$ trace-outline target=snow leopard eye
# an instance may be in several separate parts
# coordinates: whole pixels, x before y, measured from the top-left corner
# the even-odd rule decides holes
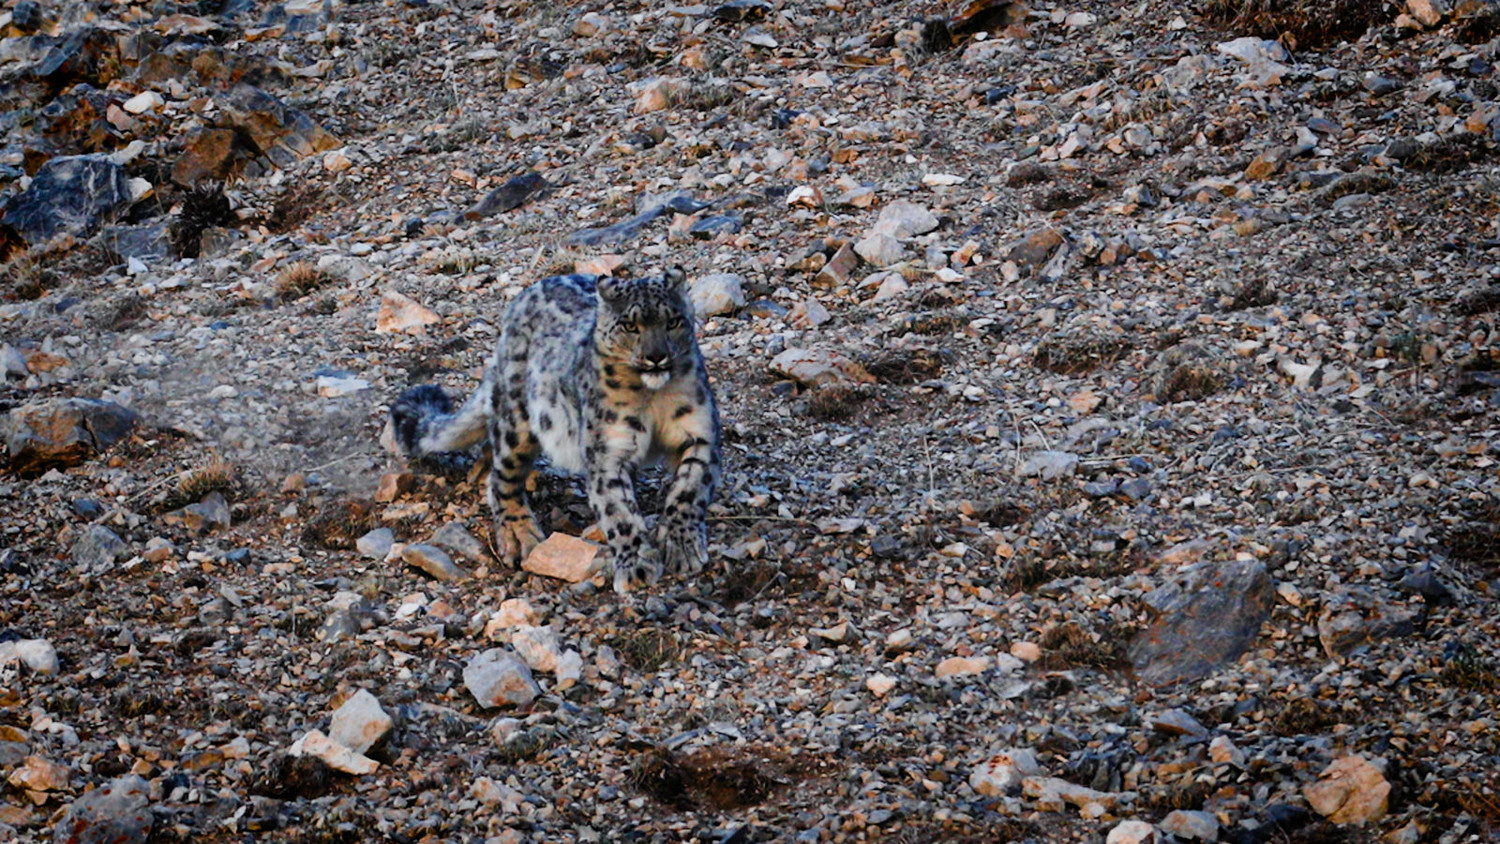
[[[623,331],[628,334],[637,334],[639,331],[639,326],[633,322],[623,322],[619,325]]]
[[[675,330],[681,328],[685,322],[680,315],[674,315],[667,321],[666,326],[669,330]]]

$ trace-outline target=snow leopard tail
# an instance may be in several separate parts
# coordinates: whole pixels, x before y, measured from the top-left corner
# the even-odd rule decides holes
[[[406,390],[390,405],[391,438],[401,452],[410,457],[442,463],[451,463],[464,452],[484,439],[491,410],[493,385],[487,377],[462,406],[455,410],[451,398],[437,385],[423,385]]]

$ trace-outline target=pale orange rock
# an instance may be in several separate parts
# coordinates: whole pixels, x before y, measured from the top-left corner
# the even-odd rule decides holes
[[[522,569],[535,574],[561,579],[570,582],[580,582],[593,575],[593,564],[601,549],[599,546],[576,537],[560,533],[553,533],[527,556],[522,564]]]
[[[1377,767],[1361,756],[1353,755],[1335,760],[1320,776],[1320,780],[1303,787],[1304,796],[1313,809],[1334,823],[1360,825],[1383,818],[1386,814],[1391,786]]]
[[[937,677],[964,676],[982,673],[989,668],[991,661],[988,657],[955,657],[944,658],[938,665],[935,671]]]
[[[412,489],[415,480],[413,474],[408,472],[399,472],[397,473],[388,473],[381,476],[375,496],[376,501],[382,503],[392,502]]]
[[[440,317],[434,312],[406,296],[396,291],[386,291],[382,296],[381,305],[377,316],[376,331],[382,333],[402,333],[419,335],[425,333],[426,326],[440,322]]]

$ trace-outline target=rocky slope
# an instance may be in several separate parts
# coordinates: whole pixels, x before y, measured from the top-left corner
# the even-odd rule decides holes
[[[0,838],[75,840],[719,841],[1485,841],[1500,836],[1494,588],[1500,565],[1499,394],[1498,8],[1483,2],[1113,4],[959,5],[737,0],[721,5],[342,2],[21,3],[0,12],[1,405],[9,473],[0,477]],[[471,389],[507,298],[552,271],[651,273],[670,263],[688,268],[725,422],[729,477],[711,518],[712,572],[621,598],[603,586],[585,502],[568,478],[544,477],[533,498],[558,536],[555,576],[496,569],[478,478],[408,466],[378,445],[386,401],[414,382]]]

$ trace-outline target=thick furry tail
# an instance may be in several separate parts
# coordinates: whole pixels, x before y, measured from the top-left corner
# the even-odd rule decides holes
[[[445,462],[456,452],[463,452],[484,439],[491,405],[490,384],[486,382],[455,412],[451,398],[439,387],[432,385],[419,386],[403,392],[392,404],[390,410],[390,433],[395,446],[408,457]]]

